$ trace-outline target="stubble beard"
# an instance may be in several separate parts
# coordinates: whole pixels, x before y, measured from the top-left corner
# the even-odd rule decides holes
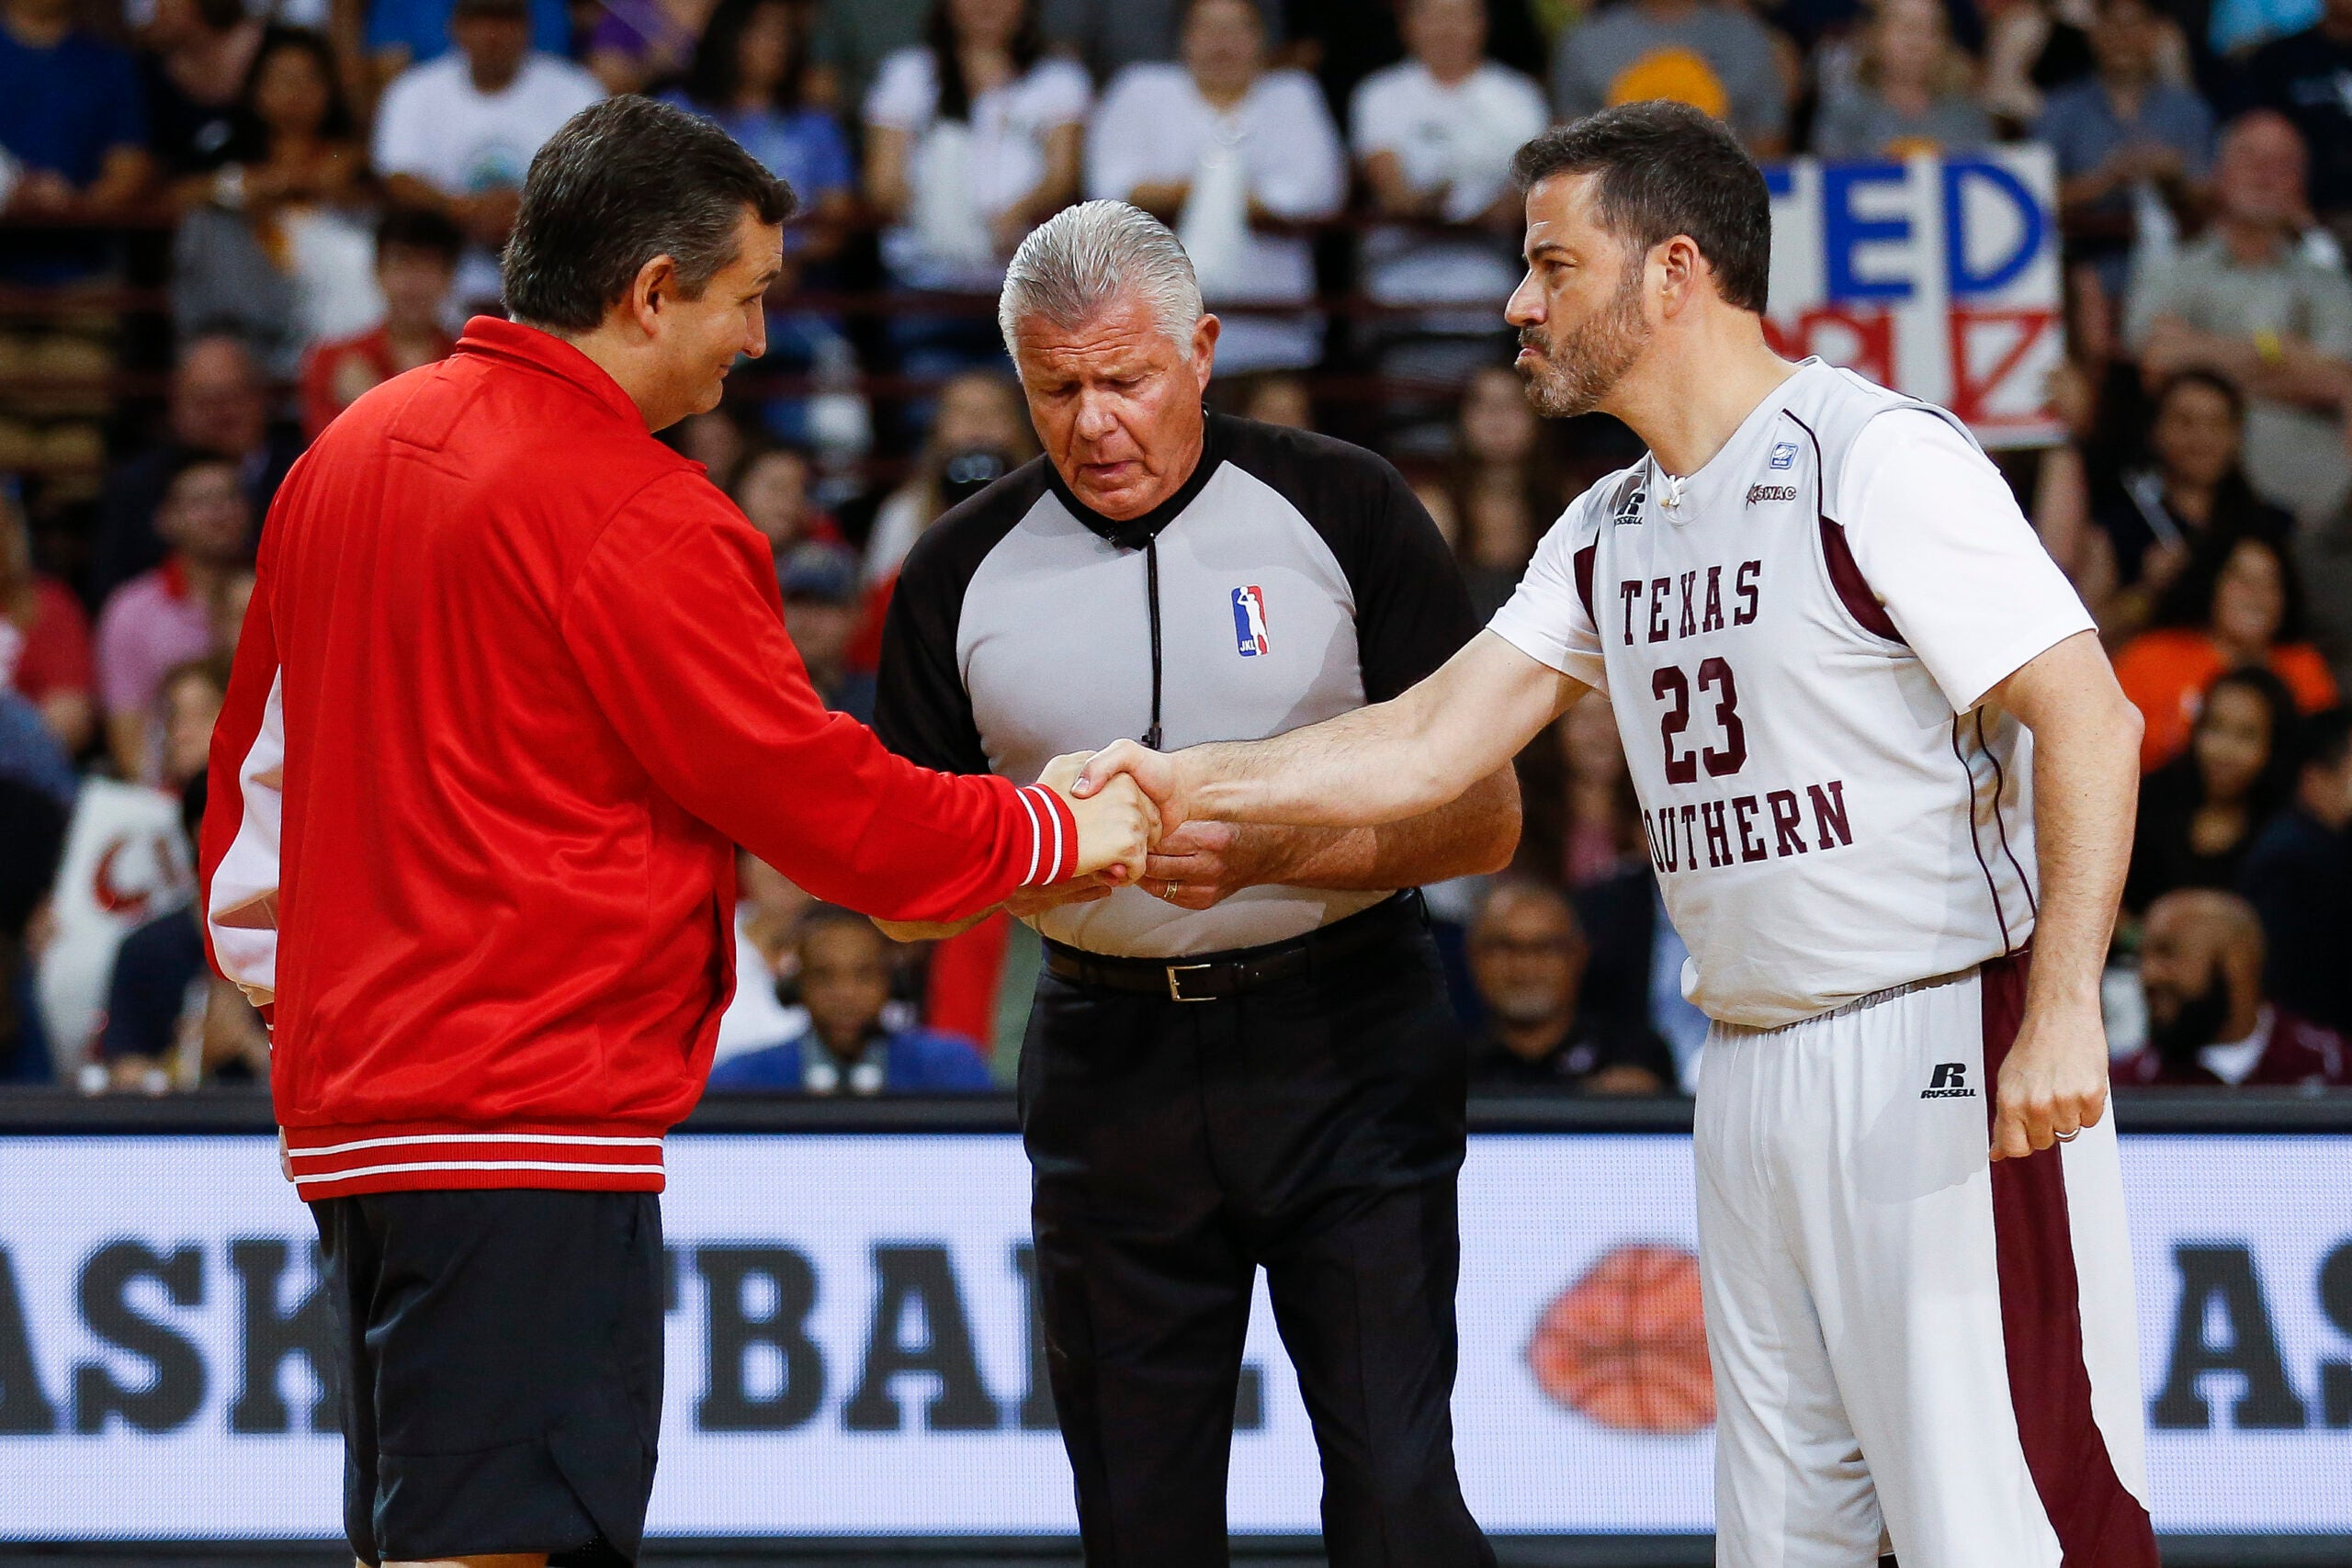
[[[1565,419],[1596,412],[1646,347],[1651,333],[1640,306],[1641,270],[1630,266],[1607,307],[1578,326],[1557,346],[1547,344],[1539,327],[1522,328],[1520,342],[1544,357],[1520,367],[1530,406],[1542,417]]]

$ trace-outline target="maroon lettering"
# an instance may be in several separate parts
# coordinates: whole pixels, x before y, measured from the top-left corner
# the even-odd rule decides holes
[[[1701,815],[1707,839],[1709,863],[1710,867],[1720,867],[1733,863],[1724,802],[1718,800],[1701,804]]]
[[[1694,751],[1678,751],[1677,739],[1688,726],[1690,715],[1690,698],[1688,682],[1679,667],[1666,665],[1653,671],[1653,696],[1672,705],[1659,718],[1664,757],[1664,775],[1670,784],[1690,784],[1697,780],[1700,756]]]
[[[1749,560],[1742,563],[1736,573],[1735,585],[1736,595],[1742,601],[1741,605],[1734,611],[1732,620],[1734,626],[1752,624],[1758,617],[1758,581],[1760,577],[1760,561]]]
[[[1641,814],[1646,846],[1654,869],[1661,874],[1674,868],[1665,863],[1660,850],[1652,813],[1645,809]]]
[[[1702,755],[1708,775],[1722,778],[1738,773],[1748,756],[1744,726],[1737,713],[1737,694],[1733,672],[1727,661],[1719,657],[1710,657],[1700,665],[1698,685],[1702,692],[1712,687],[1721,691],[1714,714],[1724,740],[1721,750],[1709,746]]]
[[[1693,869],[1697,868],[1698,861],[1696,839],[1693,830],[1698,808],[1693,805],[1686,804],[1679,807],[1679,817],[1684,837],[1684,844],[1688,864]]]
[[[1801,831],[1802,812],[1796,796],[1792,791],[1783,789],[1769,792],[1765,797],[1775,834],[1775,853],[1782,858],[1809,852]]]
[[[1680,614],[1678,636],[1686,637],[1697,635],[1695,588],[1698,573],[1694,570],[1681,574],[1679,584]]]
[[[1807,790],[1818,836],[1818,847],[1825,851],[1842,845],[1850,845],[1853,840],[1842,792],[1842,780],[1832,780],[1825,786],[1818,784],[1808,785]]]
[[[1705,605],[1701,630],[1705,631],[1721,630],[1725,626],[1721,595],[1721,566],[1710,566],[1708,570]]]
[[[1753,837],[1750,819],[1760,810],[1760,804],[1755,795],[1741,795],[1731,801],[1732,813],[1737,829],[1741,861],[1749,863],[1767,859],[1768,852],[1762,841]]]
[[[1647,640],[1653,643],[1668,640],[1670,631],[1667,613],[1666,597],[1673,584],[1669,577],[1660,577],[1651,581],[1649,587],[1649,614]]]
[[[1625,646],[1632,646],[1634,641],[1633,609],[1634,602],[1642,593],[1644,584],[1638,581],[1621,581],[1620,590],[1623,617],[1623,641]]]

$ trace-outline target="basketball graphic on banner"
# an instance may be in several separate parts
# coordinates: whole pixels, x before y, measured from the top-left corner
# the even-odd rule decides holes
[[[1706,1429],[1714,1420],[1714,1398],[1705,1343],[1697,1258],[1680,1246],[1631,1244],[1613,1248],[1551,1302],[1534,1330],[1525,1352],[1531,1371],[1547,1397],[1604,1427],[1633,1432],[1680,1436]]]

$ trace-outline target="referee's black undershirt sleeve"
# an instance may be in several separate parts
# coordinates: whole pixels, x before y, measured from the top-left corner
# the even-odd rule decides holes
[[[924,766],[963,775],[991,772],[956,660],[956,639],[968,573],[946,571],[939,551],[919,549],[907,559],[886,615],[873,728],[892,752]]]
[[[1454,558],[1417,495],[1395,468],[1382,462],[1384,483],[1378,502],[1363,519],[1341,517],[1327,535],[1355,592],[1359,661],[1367,702],[1383,702],[1401,694],[1444,664],[1477,632],[1477,624]]]

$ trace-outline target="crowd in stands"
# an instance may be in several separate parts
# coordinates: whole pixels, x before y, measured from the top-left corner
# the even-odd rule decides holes
[[[1612,421],[1538,422],[1521,398],[1498,308],[1519,275],[1510,152],[1547,124],[1633,98],[1677,97],[1723,118],[1759,159],[1884,160],[2033,140],[2053,156],[2064,250],[2065,355],[2047,391],[2063,440],[1996,455],[2046,545],[2081,591],[2146,722],[2142,807],[2108,998],[2119,1083],[2352,1083],[2352,0],[0,0],[0,1078],[151,1091],[267,1077],[260,1021],[203,965],[187,833],[270,496],[308,441],[373,385],[450,353],[469,312],[497,310],[497,263],[532,153],[572,112],[609,93],[646,92],[718,121],[799,194],[764,361],[738,371],[727,407],[672,433],[772,544],[789,630],[830,705],[869,716],[881,617],[905,551],[943,513],[1038,450],[996,333],[992,295],[1022,235],[1073,200],[1124,197],[1176,227],[1226,327],[1216,393],[1232,411],[1374,444],[1401,466],[1456,553],[1481,617],[1496,610],[1567,499],[1639,449]],[[1706,1022],[1679,993],[1683,948],[1659,904],[1611,714],[1590,699],[1520,759],[1528,820],[1519,864],[1502,879],[1430,889],[1481,1092],[1688,1093]],[[937,948],[902,948],[748,859],[716,1088],[844,1094],[979,1089],[1010,1078],[1035,942],[1000,919]]]

